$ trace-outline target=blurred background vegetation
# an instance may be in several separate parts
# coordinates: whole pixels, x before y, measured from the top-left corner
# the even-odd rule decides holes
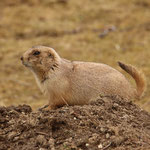
[[[150,60],[149,62],[150,54],[150,0],[91,0],[1,0],[0,3],[0,106],[6,105],[4,106],[23,104],[30,104],[35,109],[45,104],[47,100],[41,93],[36,84],[33,76],[29,70],[22,66],[20,58],[24,51],[28,50],[31,47],[37,45],[43,45],[53,47],[61,56],[71,60],[91,61],[105,63],[112,66],[121,71],[116,62],[119,60],[136,66],[144,72],[147,79],[147,83],[148,87],[144,97],[140,101],[136,102],[143,108],[150,111]],[[134,84],[133,80],[128,76],[129,80]]]

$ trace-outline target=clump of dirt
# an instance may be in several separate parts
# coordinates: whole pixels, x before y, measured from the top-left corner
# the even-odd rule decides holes
[[[131,102],[124,100],[120,98],[116,98],[104,97],[105,98],[100,98],[95,102],[91,103],[90,105],[78,106],[66,106],[56,109],[58,110],[47,111],[41,110],[33,112],[30,106],[26,105],[15,107],[0,107],[0,150],[44,150],[48,149],[57,150],[96,150],[100,149],[105,150],[122,150],[133,149],[142,150],[150,149],[150,114],[137,106]]]

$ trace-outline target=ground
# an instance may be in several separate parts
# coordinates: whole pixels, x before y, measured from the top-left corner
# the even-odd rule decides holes
[[[93,102],[89,105],[81,106],[65,106],[61,108],[55,110],[47,111],[42,110],[36,111],[32,111],[31,107],[27,105],[6,107],[0,107],[0,150],[40,150],[44,150],[48,149],[55,150],[118,150],[150,150],[150,114],[140,108],[131,102],[117,97],[104,97],[99,99],[95,102]]]
[[[93,0],[79,0],[10,0],[0,1],[0,95],[0,150],[28,150],[43,150],[48,149],[57,150],[71,150],[82,149],[95,150],[99,149],[108,150],[128,150],[126,149],[146,150],[150,150],[150,113],[150,76],[150,24],[149,20],[150,12],[150,0]],[[41,106],[47,104],[47,98],[41,93],[36,84],[33,76],[30,71],[25,68],[21,63],[20,58],[25,51],[36,45],[43,45],[52,47],[58,52],[61,57],[72,60],[77,60],[99,62],[107,64],[121,71],[117,64],[117,60],[137,66],[145,74],[147,82],[147,90],[144,97],[140,100],[136,101],[136,105],[129,101],[118,98],[100,98],[96,102],[89,105],[81,106],[65,106],[56,110],[51,111],[37,110]],[[134,80],[122,71],[134,86]]]
[[[150,7],[150,0],[119,0],[115,1],[111,0],[93,0],[95,1],[87,0],[79,0],[81,1],[72,0],[8,0],[0,1],[0,79],[1,86],[0,87],[0,106],[6,106],[22,104],[29,104],[34,110],[45,104],[47,99],[41,93],[36,84],[33,76],[21,63],[20,58],[24,52],[34,45],[44,45],[52,47],[58,52],[61,57],[72,60],[77,60],[98,62],[105,63],[121,71],[121,70],[117,64],[117,60],[122,61],[136,66],[143,71],[146,77],[148,87],[144,97],[140,101],[136,102],[143,108],[148,111],[150,111],[150,63],[149,59],[150,57],[150,25],[149,21]],[[135,87],[133,79],[128,76],[127,77],[133,84]]]

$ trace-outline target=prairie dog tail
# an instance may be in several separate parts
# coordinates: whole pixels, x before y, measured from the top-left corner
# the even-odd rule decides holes
[[[135,81],[137,86],[136,91],[136,95],[139,100],[142,96],[143,96],[144,92],[146,89],[146,84],[144,74],[143,74],[137,70],[134,66],[125,64],[121,62],[118,62],[119,66],[134,78]]]

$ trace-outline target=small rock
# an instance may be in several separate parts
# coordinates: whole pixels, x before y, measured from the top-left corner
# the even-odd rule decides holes
[[[100,130],[103,134],[104,133],[107,131],[107,128],[103,127],[101,127]]]
[[[55,150],[54,144],[55,146],[54,142],[55,144],[55,142],[53,138],[50,138],[48,142],[49,144],[50,146],[51,144],[51,150]]]
[[[98,147],[100,149],[104,148],[103,147],[102,144],[99,144]]]
[[[33,128],[36,124],[36,120],[34,118],[30,118],[29,121],[29,123]]]
[[[114,26],[109,26],[104,29],[103,30],[99,35],[100,38],[102,38],[106,36],[109,32],[113,32],[116,31],[116,27]]]
[[[12,133],[11,131],[8,135],[8,140],[12,140],[16,135],[17,134],[14,130]]]
[[[39,148],[39,150],[47,150],[44,148]]]
[[[100,129],[101,132],[104,132],[105,130],[102,126]]]
[[[74,121],[75,120],[78,118],[74,117]]]
[[[18,141],[19,140],[19,136],[15,137],[14,137],[13,141]]]
[[[110,136],[110,134],[108,132],[106,135],[107,140]]]
[[[88,139],[89,143],[93,144],[97,141],[96,140],[99,136],[99,135],[95,133],[91,135],[93,136]]]
[[[47,141],[43,135],[38,135],[37,138],[37,143],[40,143],[41,145],[45,145]]]

